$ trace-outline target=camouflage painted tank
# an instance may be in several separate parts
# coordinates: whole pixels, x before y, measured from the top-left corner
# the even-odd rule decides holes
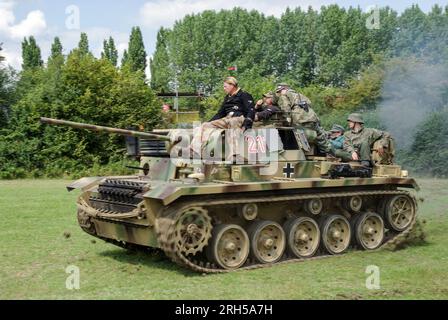
[[[123,247],[136,246],[159,248],[176,263],[198,272],[209,273],[226,272],[238,269],[249,269],[344,253],[350,248],[365,250],[375,250],[389,243],[400,241],[413,227],[416,220],[417,204],[413,193],[418,190],[418,184],[396,165],[375,165],[372,172],[356,163],[341,163],[338,159],[318,156],[311,131],[289,127],[273,121],[246,132],[238,145],[240,157],[224,162],[227,132],[214,130],[209,136],[200,160],[188,149],[193,130],[163,130],[147,133],[95,126],[52,119],[42,118],[41,122],[120,134],[132,137],[127,149],[140,158],[139,174],[132,176],[82,178],[68,186],[69,190],[78,189],[82,191],[77,203],[79,224],[84,231],[94,236]]]

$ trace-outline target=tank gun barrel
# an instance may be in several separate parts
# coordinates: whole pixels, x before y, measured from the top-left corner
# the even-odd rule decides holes
[[[113,133],[126,136],[130,136],[149,139],[154,139],[166,141],[171,141],[171,139],[167,136],[137,131],[114,128],[102,126],[88,124],[69,121],[64,120],[41,117],[39,122],[52,125],[66,126],[79,129],[84,129],[98,132],[102,132]]]

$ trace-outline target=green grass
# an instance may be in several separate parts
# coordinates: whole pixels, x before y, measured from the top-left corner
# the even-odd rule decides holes
[[[77,224],[75,210],[76,192],[68,193],[64,188],[68,181],[54,180],[24,180],[20,181],[0,181],[0,299],[311,299],[448,299],[448,180],[421,180],[422,191],[419,196],[426,198],[420,207],[420,216],[427,221],[425,228],[428,235],[428,243],[395,252],[383,251],[373,253],[365,252],[354,252],[334,258],[280,266],[258,270],[205,276],[184,270],[173,264],[160,254],[133,253],[98,240],[94,243],[92,237],[81,231]],[[366,275],[365,270],[368,265],[378,265],[381,273],[381,290],[369,290],[365,288]],[[65,286],[66,277],[65,268],[70,265],[79,266],[81,274],[81,290],[67,290]],[[64,237],[65,232],[71,233],[69,238]]]

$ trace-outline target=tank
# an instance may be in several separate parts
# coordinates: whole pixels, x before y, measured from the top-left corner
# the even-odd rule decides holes
[[[41,117],[43,123],[117,134],[128,136],[128,153],[137,157],[141,162],[133,176],[86,177],[72,183],[66,188],[70,191],[76,189],[82,190],[77,201],[77,216],[80,227],[88,234],[124,248],[159,248],[175,263],[200,273],[218,273],[258,268],[343,254],[350,250],[376,250],[392,243],[396,244],[404,239],[416,224],[417,206],[415,195],[419,188],[416,182],[400,166],[392,164],[375,164],[373,169],[362,167],[358,162],[342,163],[339,159],[320,155],[316,148],[314,132],[303,128],[294,128],[274,119],[238,135],[237,157],[228,157],[224,150],[235,137],[224,130],[212,130],[199,136],[208,138],[201,147],[201,159],[191,149],[191,141],[200,129],[170,130],[155,130],[150,133],[104,127]]]

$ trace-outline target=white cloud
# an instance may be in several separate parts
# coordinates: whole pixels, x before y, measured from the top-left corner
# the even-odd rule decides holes
[[[13,10],[15,3],[14,1],[4,0],[0,0],[0,33],[12,39],[21,39],[27,36],[33,35],[37,36],[44,33],[47,29],[47,25],[43,11],[37,10],[29,12],[25,19],[16,24],[15,17]]]
[[[5,58],[6,63],[12,66],[17,69],[18,68],[21,66],[22,62],[22,58],[19,50],[11,50],[3,48],[2,53],[2,54]]]
[[[18,24],[10,27],[10,33],[12,38],[18,38],[20,39],[24,37],[32,35],[36,36],[42,34],[46,30],[47,26],[44,14],[41,10],[35,10],[37,11],[32,11],[28,14],[26,18]]]
[[[108,39],[111,35],[114,39],[119,52],[120,60],[124,49],[127,49],[129,34],[124,32],[120,32],[114,31],[108,28],[96,27],[79,30],[70,30],[47,26],[44,13],[38,10],[29,12],[25,18],[17,24],[14,12],[15,1],[6,0],[0,0],[0,43],[3,42],[3,49],[2,53],[6,59],[6,63],[20,71],[22,65],[21,48],[21,42],[25,36],[34,35],[41,50],[43,60],[46,61],[51,52],[51,45],[55,36],[59,37],[62,43],[64,49],[63,53],[68,54],[73,48],[77,47],[80,37],[80,32],[84,32],[88,33],[90,49],[95,56],[99,57],[103,48],[103,40]]]
[[[304,0],[300,1],[294,0],[276,0],[275,2],[262,0],[248,0],[244,1],[238,0],[156,0],[154,1],[146,2],[140,10],[140,19],[142,24],[146,27],[153,29],[157,29],[162,26],[169,27],[177,20],[182,19],[185,15],[193,13],[199,13],[206,10],[210,10],[231,9],[235,7],[239,7],[250,10],[255,9],[263,13],[268,16],[273,15],[279,17],[285,10],[287,6],[294,8],[299,6],[305,9],[310,5],[317,9],[323,4],[331,1],[319,0]]]
[[[9,32],[10,25],[14,23],[15,19],[15,17],[12,10],[13,9],[14,3],[10,1],[2,1],[0,0],[0,32],[5,32],[5,33]]]
[[[21,42],[24,37],[34,35],[38,40],[42,38],[44,42],[48,32],[45,16],[43,12],[39,10],[30,11],[24,19],[18,22],[16,20],[14,12],[14,8],[18,1],[6,0],[0,0],[0,38],[3,43],[3,49],[2,53],[5,57],[7,63],[16,69],[20,69],[22,64],[21,49]]]

